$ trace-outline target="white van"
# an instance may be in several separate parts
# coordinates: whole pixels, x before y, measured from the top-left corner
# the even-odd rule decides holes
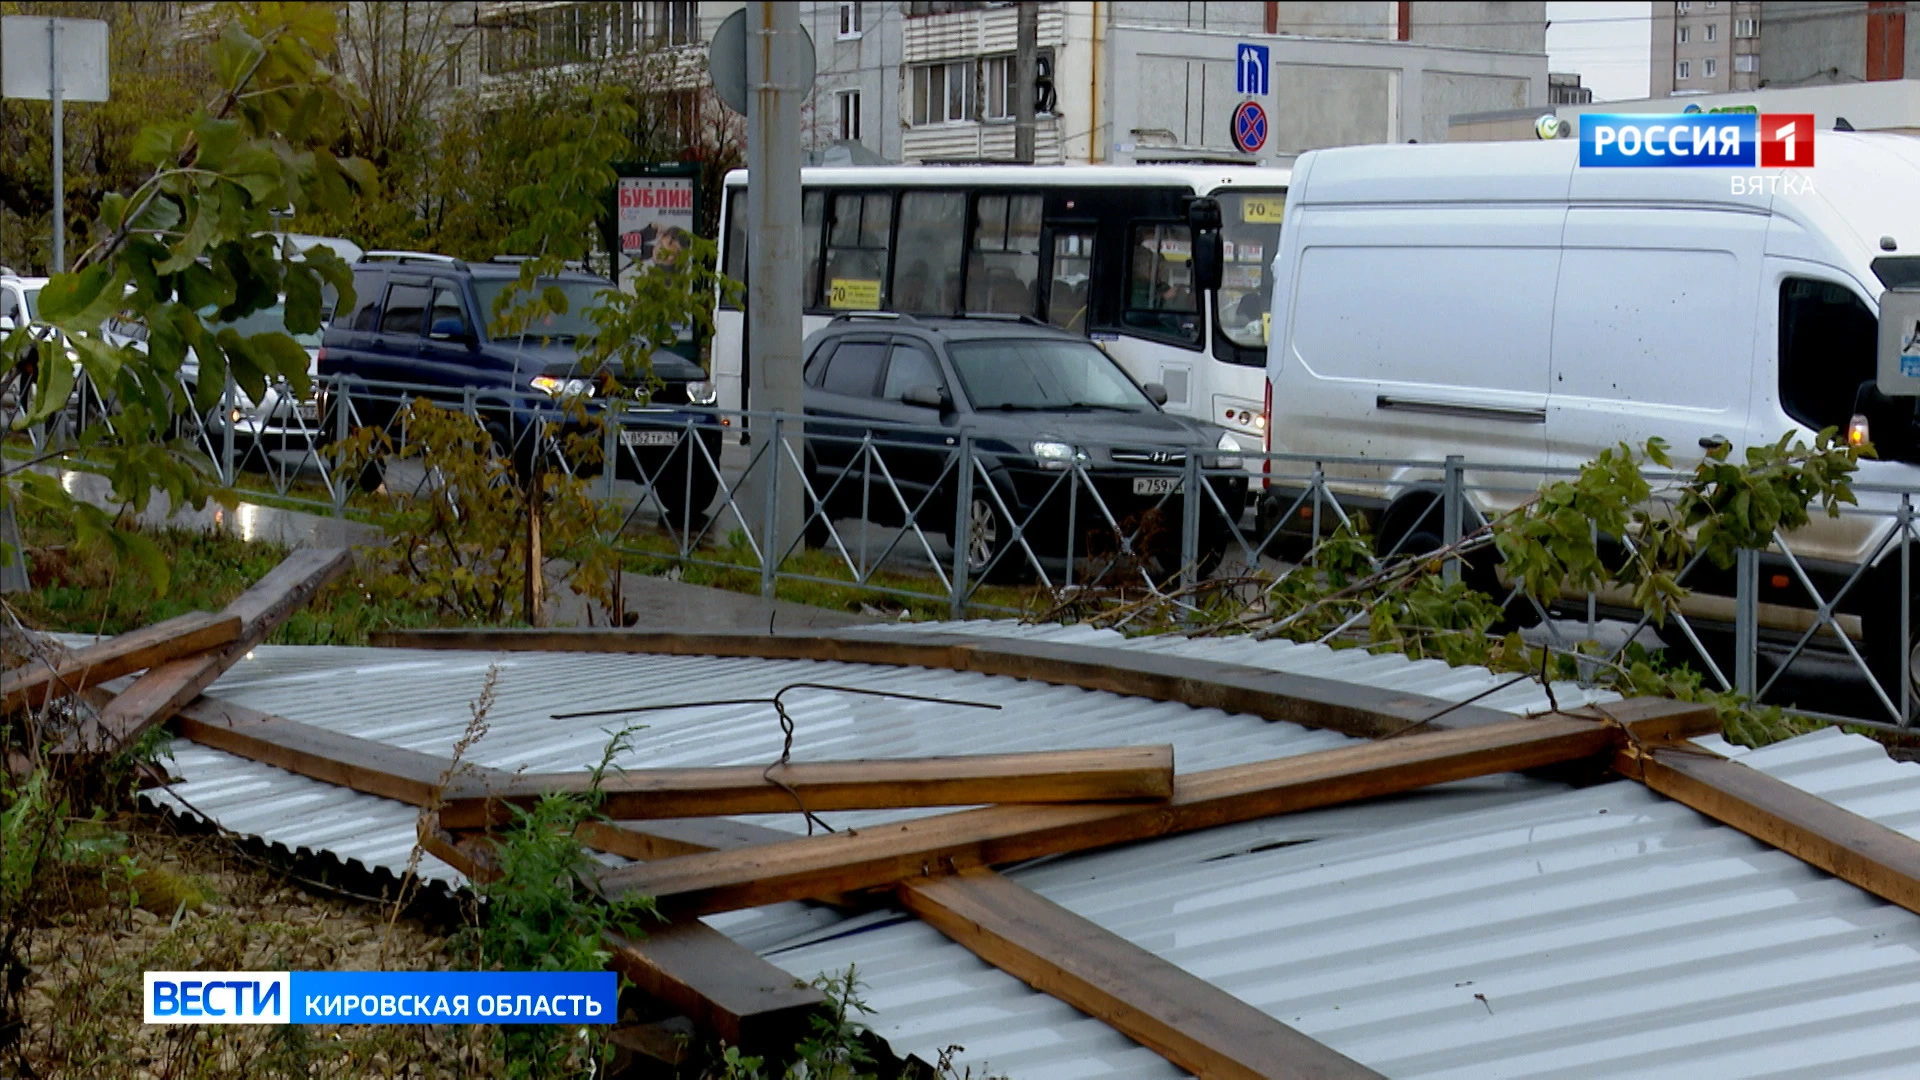
[[[1860,408],[1876,415],[1872,436],[1884,460],[1864,463],[1858,481],[1920,485],[1913,399],[1874,398],[1878,300],[1885,289],[1920,284],[1920,140],[1898,135],[1820,133],[1813,168],[1761,170],[1580,168],[1574,141],[1352,147],[1305,153],[1295,165],[1275,272],[1268,377],[1271,451],[1391,461],[1436,460],[1456,454],[1475,464],[1575,467],[1613,444],[1664,437],[1679,465],[1718,438],[1742,447],[1847,424]],[[1343,504],[1372,511],[1383,541],[1397,541],[1423,513],[1440,479],[1432,467],[1327,465]],[[1889,679],[1900,667],[1897,549],[1891,544],[1840,608],[1849,637],[1862,636]],[[1829,598],[1893,526],[1887,518],[1817,519],[1788,541]],[[1811,624],[1810,599],[1783,563],[1761,563],[1761,627],[1795,634]],[[1730,582],[1696,575],[1689,615],[1731,619]],[[1468,469],[1467,484],[1532,488],[1540,479]],[[1264,526],[1294,498],[1277,483],[1262,502]],[[1525,490],[1474,497],[1484,514],[1518,503]],[[1892,506],[1895,497],[1861,495],[1862,504]],[[1437,512],[1420,529],[1439,533]]]

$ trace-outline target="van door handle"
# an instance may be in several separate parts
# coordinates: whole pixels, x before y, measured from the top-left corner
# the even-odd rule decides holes
[[[1438,401],[1380,395],[1376,399],[1376,407],[1383,411],[1400,411],[1515,423],[1542,424],[1546,423],[1546,411],[1544,407],[1535,408]]]

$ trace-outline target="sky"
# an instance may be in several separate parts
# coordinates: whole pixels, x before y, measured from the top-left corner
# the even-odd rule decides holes
[[[1547,2],[1546,6],[1547,28],[1546,43],[1550,71],[1580,73],[1584,85],[1593,89],[1596,101],[1632,100],[1648,96],[1652,3],[1645,2]]]

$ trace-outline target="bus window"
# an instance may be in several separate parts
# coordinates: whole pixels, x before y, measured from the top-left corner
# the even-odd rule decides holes
[[[803,199],[801,250],[804,261],[803,308],[814,306],[819,295],[821,264],[821,237],[824,214],[825,193],[820,191],[805,192]]]
[[[977,224],[968,272],[966,306],[969,311],[1021,314],[1036,314],[1043,201],[1039,195],[983,195],[977,198]]]
[[[899,312],[949,315],[959,309],[966,206],[965,194],[957,192],[911,192],[901,195],[897,248],[902,254],[895,267],[892,307]]]
[[[1092,254],[1095,235],[1091,227],[1078,231],[1062,231],[1057,226],[1053,236],[1047,318],[1052,325],[1072,332],[1085,333],[1092,268]]]
[[[1266,320],[1271,294],[1268,265],[1277,252],[1284,195],[1277,193],[1238,193],[1219,193],[1223,214],[1223,262],[1222,283],[1218,294],[1217,321],[1221,333],[1234,345],[1244,349],[1264,349],[1266,345]]]
[[[729,277],[744,284],[747,279],[748,192],[741,187],[728,191],[726,243],[723,272]],[[723,307],[729,310],[738,310],[740,305],[723,301]]]
[[[1135,226],[1131,235],[1128,296],[1123,319],[1126,326],[1194,344],[1199,344],[1198,307],[1192,283],[1191,240],[1187,225],[1156,224]]]
[[[884,306],[883,285],[887,277],[889,228],[891,224],[892,195],[884,193],[851,193],[834,195],[826,255],[825,283],[827,307],[837,309],[876,310]]]

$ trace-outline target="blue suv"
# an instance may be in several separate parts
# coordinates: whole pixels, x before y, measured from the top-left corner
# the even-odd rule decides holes
[[[524,436],[539,422],[556,420],[561,399],[580,394],[592,395],[605,387],[605,373],[588,374],[581,369],[577,342],[597,329],[586,314],[612,282],[593,274],[571,270],[541,282],[567,294],[569,312],[543,318],[524,333],[495,338],[488,330],[496,300],[519,275],[519,259],[471,263],[445,256],[404,252],[369,252],[354,266],[357,307],[336,317],[325,331],[316,367],[322,379],[343,379],[361,423],[385,427],[404,403],[420,396],[452,408],[472,401],[483,424],[500,446],[516,448],[512,459],[524,468],[533,442]],[[716,471],[698,456],[686,432],[702,440],[712,461],[719,461],[721,421],[708,410],[716,396],[705,372],[693,361],[665,351],[652,355],[653,374],[662,384],[646,406],[628,410],[620,432],[616,476],[649,482],[670,523],[679,528],[700,517],[718,490]]]

